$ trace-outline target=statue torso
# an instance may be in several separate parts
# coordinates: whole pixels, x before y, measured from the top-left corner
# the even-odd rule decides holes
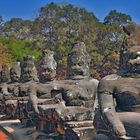
[[[120,110],[127,111],[133,111],[140,112],[140,78],[129,78],[125,77],[127,78],[119,78],[115,81],[114,85],[115,84],[113,91],[113,95],[116,101],[117,106]]]
[[[112,78],[108,77],[103,80],[103,82],[104,82],[100,88],[103,91],[107,91],[108,93],[112,93],[113,95],[114,100],[116,104],[116,107],[117,111],[129,111],[140,112],[140,78],[123,77],[117,76],[119,77]]]

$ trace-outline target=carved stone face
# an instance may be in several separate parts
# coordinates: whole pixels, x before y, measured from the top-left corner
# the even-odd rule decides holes
[[[34,59],[36,59],[32,56],[26,56],[28,57],[24,57],[24,61],[22,67],[22,81],[26,82],[28,81],[35,80],[33,81],[38,81],[37,72],[34,62]]]
[[[68,78],[73,79],[81,79],[85,78],[89,76],[89,69],[90,57],[86,50],[85,44],[82,42],[78,42],[74,44],[71,51],[68,56],[68,69],[67,74]]]
[[[13,66],[10,71],[10,75],[12,83],[13,82],[19,82],[20,81],[21,71],[20,62],[15,62],[13,65]]]
[[[51,81],[55,79],[56,75],[56,70],[57,64],[54,58],[54,52],[49,50],[45,50],[42,52],[42,56],[43,56],[39,63],[38,69],[38,73],[40,81],[43,82]]]
[[[10,80],[10,73],[7,65],[2,65],[2,69],[0,73],[0,76],[1,82],[9,82]]]
[[[122,68],[128,72],[132,73],[136,73],[140,74],[140,26],[135,24],[131,24],[133,25],[129,25],[125,27],[125,33],[126,31],[128,35],[124,41],[124,42],[121,49],[121,61],[122,65],[121,63]]]

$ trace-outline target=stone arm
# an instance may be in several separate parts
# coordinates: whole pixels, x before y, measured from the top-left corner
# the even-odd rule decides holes
[[[101,80],[99,84],[98,91],[99,106],[101,111],[102,116],[105,122],[105,124],[106,122],[108,127],[109,125],[111,129],[112,128],[115,133],[116,134],[120,136],[122,136],[126,135],[126,132],[124,126],[119,117],[115,109],[115,105],[113,97],[113,91],[114,87],[112,83],[112,81],[105,80]]]
[[[35,112],[38,114],[39,114],[38,106],[38,102],[37,91],[37,84],[35,83],[31,83],[33,84],[29,84],[28,90],[29,100],[32,104]]]
[[[42,100],[38,98],[37,93],[38,93],[42,94],[40,93],[47,94],[49,95],[47,96],[51,96],[51,91],[54,87],[50,84],[39,84],[35,82],[34,83],[30,83],[28,86],[28,90],[29,100],[32,104],[35,112],[39,114],[38,103],[43,102],[43,100],[41,101]],[[58,90],[60,87],[57,86]],[[45,102],[45,99],[44,100]]]

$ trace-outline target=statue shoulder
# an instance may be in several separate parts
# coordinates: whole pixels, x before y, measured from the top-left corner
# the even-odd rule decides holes
[[[110,74],[112,75],[108,75],[102,78],[103,82],[105,80],[110,81],[120,79],[118,78],[122,77],[117,74]]]
[[[113,93],[113,89],[114,89],[116,83],[120,77],[120,76],[116,74],[113,74],[106,76],[100,80],[98,88],[98,92],[101,93],[112,94]]]

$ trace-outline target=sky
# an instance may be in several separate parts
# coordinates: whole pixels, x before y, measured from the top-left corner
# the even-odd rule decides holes
[[[0,16],[2,16],[5,21],[6,21],[12,18],[19,17],[17,18],[30,19],[35,19],[36,15],[37,17],[38,9],[41,7],[46,5],[51,2],[54,2],[59,4],[64,3],[69,3],[79,7],[85,8],[89,11],[94,13],[97,18],[101,21],[103,21],[104,17],[112,10],[116,9],[118,11],[129,15],[132,17],[133,21],[140,24],[140,0],[0,0]]]

